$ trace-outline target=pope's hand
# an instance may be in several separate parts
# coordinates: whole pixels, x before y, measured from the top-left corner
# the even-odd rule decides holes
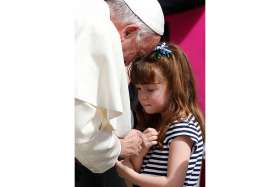
[[[140,153],[142,146],[141,148],[142,141],[141,132],[135,129],[132,129],[125,137],[124,139],[120,139],[121,145],[121,152],[120,156],[124,158],[126,158],[132,156],[136,156]]]

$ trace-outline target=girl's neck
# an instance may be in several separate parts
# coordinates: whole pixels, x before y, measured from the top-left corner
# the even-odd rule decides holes
[[[167,120],[166,119],[167,117],[171,115],[172,115],[168,109],[160,113],[161,117],[161,121]],[[180,111],[179,114],[176,115],[180,118],[177,119],[179,120],[183,118],[186,118],[188,116],[186,112],[182,111]],[[173,115],[175,115],[174,113]]]
[[[161,121],[163,121],[167,118],[166,117],[170,115],[170,111],[169,113],[168,109],[164,110],[164,111],[160,113],[161,117]]]

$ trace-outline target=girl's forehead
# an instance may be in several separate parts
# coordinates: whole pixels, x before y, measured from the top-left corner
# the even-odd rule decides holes
[[[155,76],[153,80],[142,82],[137,83],[136,85],[140,85],[147,86],[152,85],[167,84],[168,83],[166,79],[164,78],[159,77]]]

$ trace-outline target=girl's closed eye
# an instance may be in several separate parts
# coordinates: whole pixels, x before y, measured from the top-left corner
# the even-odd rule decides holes
[[[158,88],[158,83],[154,84],[151,84],[146,86],[145,88],[147,92],[152,92],[157,90]]]
[[[157,89],[147,89],[148,92],[152,92],[156,90]]]

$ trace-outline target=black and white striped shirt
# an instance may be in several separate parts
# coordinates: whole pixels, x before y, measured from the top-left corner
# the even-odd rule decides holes
[[[173,139],[179,136],[187,136],[193,141],[193,145],[188,167],[187,166],[186,175],[183,187],[196,186],[198,185],[199,177],[201,168],[204,149],[202,134],[198,123],[193,115],[189,115],[185,120],[178,122],[173,122],[169,127],[166,133],[163,143],[163,147],[162,151],[158,146],[153,146],[145,157],[144,157],[141,169],[141,173],[150,175],[163,176],[167,176],[168,157],[169,153],[169,147]]]

